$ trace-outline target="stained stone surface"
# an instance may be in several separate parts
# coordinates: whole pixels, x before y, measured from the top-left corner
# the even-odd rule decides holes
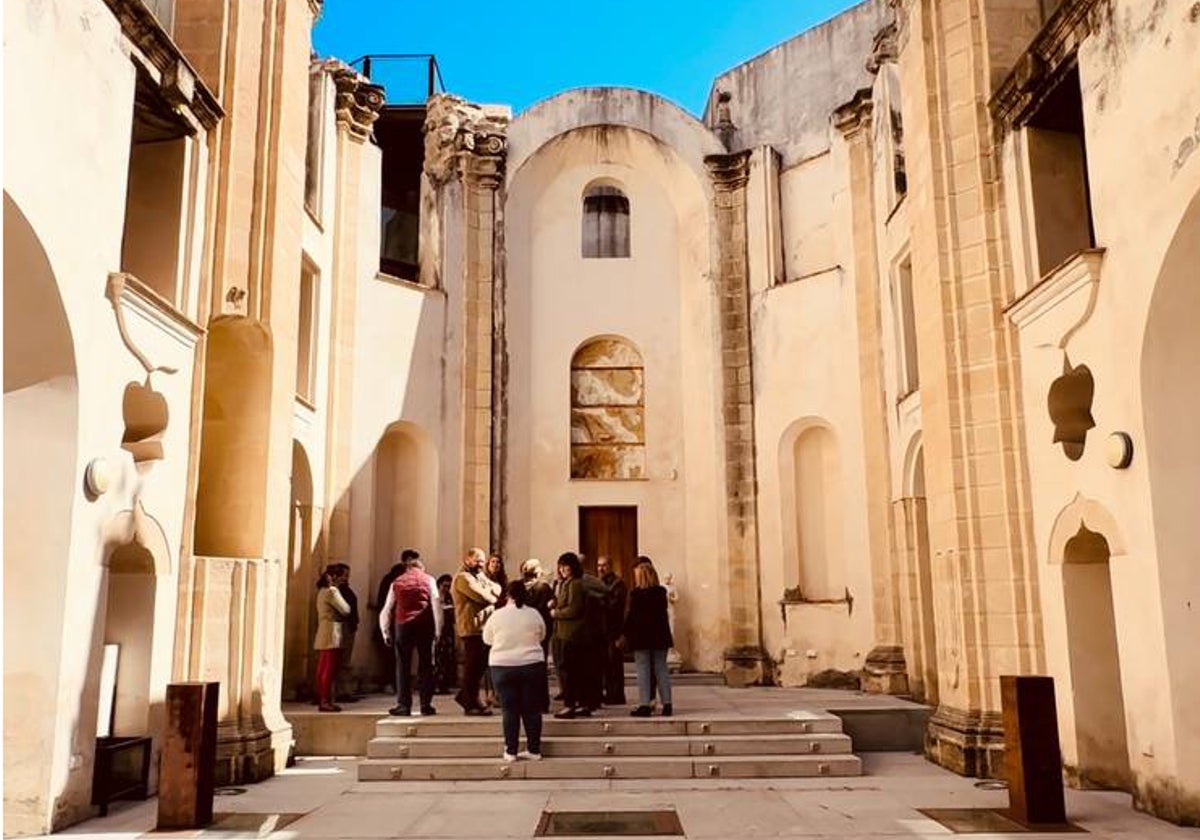
[[[598,368],[594,369],[572,369],[571,374],[571,398],[573,406],[633,406],[642,405],[644,400],[643,371],[639,368]]]
[[[571,444],[607,444],[624,443],[633,444],[644,443],[644,432],[643,411],[640,407],[631,408],[600,407],[602,408],[573,408],[571,414]]]
[[[639,479],[645,477],[645,448],[641,445],[572,445],[571,450],[571,478],[609,479],[618,480]]]
[[[597,339],[580,348],[575,355],[572,362],[572,368],[639,368],[643,366],[642,360],[636,349],[626,342],[618,339]]]

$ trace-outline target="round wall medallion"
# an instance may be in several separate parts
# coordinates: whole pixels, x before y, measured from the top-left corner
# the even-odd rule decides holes
[[[1129,435],[1123,432],[1115,432],[1110,434],[1106,442],[1106,460],[1110,467],[1117,469],[1123,469],[1128,467],[1132,461],[1133,453],[1132,441]]]
[[[102,458],[96,458],[89,462],[85,470],[84,480],[87,491],[93,496],[97,497],[104,494],[109,489],[111,478],[110,469],[107,460]]]

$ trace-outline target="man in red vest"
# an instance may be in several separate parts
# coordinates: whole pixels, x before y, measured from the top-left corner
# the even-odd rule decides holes
[[[433,647],[441,617],[440,597],[434,579],[425,572],[418,561],[410,561],[403,572],[392,583],[379,617],[380,626],[385,642],[393,647],[396,660],[397,705],[388,711],[393,716],[408,716],[412,714],[412,657],[415,649],[417,656],[418,688],[421,714],[427,716],[437,714],[432,702],[434,690],[433,671]]]

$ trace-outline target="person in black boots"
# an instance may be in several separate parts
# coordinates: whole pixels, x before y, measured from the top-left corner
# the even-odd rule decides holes
[[[351,660],[360,619],[357,596],[350,584],[350,565],[339,562],[338,566],[342,573],[341,582],[337,588],[352,611],[343,619],[342,648],[338,673],[335,683],[336,702],[347,703],[358,702],[361,698],[353,693],[352,686]]]
[[[605,676],[607,667],[606,644],[606,607],[609,590],[600,578],[585,571],[580,579],[586,596],[582,642],[583,648],[581,653],[583,664],[581,671],[580,698],[585,708],[593,712],[601,708],[604,702]]]
[[[418,689],[421,714],[426,716],[437,714],[432,704],[434,684],[433,679],[433,643],[441,628],[441,605],[435,582],[424,570],[418,560],[410,563],[403,573],[394,580],[380,613],[380,628],[386,641],[394,646],[396,657],[397,704],[388,713],[397,716],[407,716],[412,714],[412,658],[415,651],[417,657]]]
[[[480,701],[479,694],[484,671],[487,666],[486,652],[482,638],[482,626],[497,600],[489,581],[483,578],[483,569],[486,557],[482,549],[472,548],[465,554],[461,569],[452,580],[451,588],[455,611],[456,632],[463,648],[462,671],[459,691],[455,698],[468,716],[486,716],[492,713]]]
[[[597,561],[598,576],[608,589],[605,603],[604,694],[603,700],[606,705],[626,705],[624,678],[624,654],[617,644],[622,632],[627,598],[627,586],[620,576],[613,571],[611,562],[608,557],[600,556]]]
[[[435,644],[435,694],[449,694],[458,686],[454,604],[451,594],[452,575],[442,574],[436,579],[437,589],[441,600],[443,620],[441,630],[438,634]]]
[[[561,645],[562,659],[555,664],[562,689],[564,708],[555,714],[555,718],[566,719],[590,716],[591,712],[585,705],[582,681],[586,650],[584,621],[587,597],[581,580],[583,573],[578,556],[569,552],[561,555],[558,561],[559,574],[563,579],[551,615],[555,622],[554,632]]]
[[[659,583],[657,574],[651,562],[644,562],[634,568],[634,589],[630,592],[628,613],[625,621],[623,637],[624,648],[634,651],[640,704],[630,712],[634,717],[646,717],[652,715],[651,698],[651,684],[656,684],[662,704],[662,716],[672,716],[673,710],[670,677],[667,666],[667,654],[673,644],[668,615],[667,591]]]

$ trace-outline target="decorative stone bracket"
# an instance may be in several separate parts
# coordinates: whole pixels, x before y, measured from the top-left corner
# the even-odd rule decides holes
[[[338,126],[346,129],[351,139],[360,143],[365,142],[371,137],[372,127],[385,103],[385,92],[383,87],[372,83],[368,78],[340,61],[330,60],[325,64],[335,84],[336,92],[334,110]]]
[[[429,98],[424,128],[425,136],[425,155],[424,170],[432,185],[436,187],[464,174],[466,157],[491,159],[497,163],[502,161],[507,150],[506,132],[509,121],[507,115],[498,110],[470,103],[461,97],[449,94],[439,94]],[[499,177],[503,170],[502,166],[474,166],[482,172],[494,170],[493,177]]]

